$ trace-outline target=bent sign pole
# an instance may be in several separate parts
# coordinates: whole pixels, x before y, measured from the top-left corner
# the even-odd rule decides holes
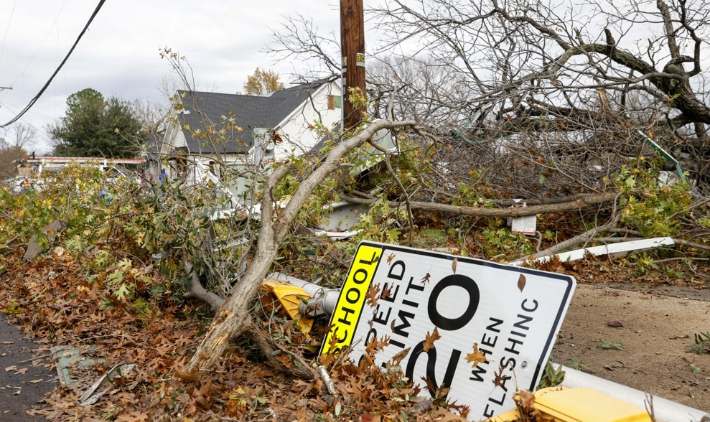
[[[375,356],[377,364],[383,364],[405,349],[411,350],[401,364],[407,377],[425,387],[424,379],[435,388],[449,387],[448,399],[470,406],[469,419],[477,420],[514,408],[513,396],[516,389],[534,390],[540,380],[576,285],[575,279],[569,276],[428,251],[376,243],[362,242],[358,248],[331,320],[331,329],[323,343],[321,354],[334,352],[352,345],[351,357],[356,363],[362,358],[367,344],[374,339],[389,337],[389,344]],[[436,329],[441,338],[432,342]]]

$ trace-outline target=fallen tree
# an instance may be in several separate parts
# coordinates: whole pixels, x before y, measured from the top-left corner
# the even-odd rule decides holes
[[[277,248],[288,232],[299,211],[314,190],[331,174],[340,167],[341,161],[347,153],[367,142],[380,130],[416,126],[416,121],[401,121],[381,120],[368,125],[360,132],[336,144],[316,169],[311,172],[300,184],[286,207],[278,215],[274,213],[275,204],[273,191],[279,181],[287,175],[291,169],[290,164],[286,163],[275,169],[268,177],[262,187],[263,195],[261,202],[261,226],[259,230],[255,254],[247,271],[241,279],[230,291],[228,296],[217,312],[194,355],[186,367],[187,374],[192,374],[201,370],[206,370],[213,366],[228,346],[230,339],[243,333],[251,326],[250,302],[261,284],[277,254]],[[207,299],[204,291],[198,289],[192,293],[195,297]]]

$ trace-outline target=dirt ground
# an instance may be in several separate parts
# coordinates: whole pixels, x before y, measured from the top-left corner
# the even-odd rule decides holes
[[[705,411],[710,413],[710,354],[698,354],[686,352],[686,347],[693,343],[694,333],[710,331],[710,290],[699,291],[691,287],[674,286],[670,291],[659,289],[650,290],[631,285],[624,288],[642,291],[623,290],[602,285],[592,285],[580,284],[577,288],[553,352],[554,361],[595,375],[628,386]],[[614,322],[620,322],[624,327],[613,328]]]

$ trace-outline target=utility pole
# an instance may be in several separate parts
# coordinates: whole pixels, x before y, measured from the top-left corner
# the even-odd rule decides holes
[[[11,90],[14,88],[10,87],[4,87],[0,86],[0,92],[2,92],[4,90],[9,89],[7,90]],[[0,109],[2,106],[3,105],[0,105]]]
[[[14,88],[10,87],[4,87],[0,86],[0,91],[7,89],[11,90]]]
[[[365,110],[364,106],[355,108],[349,98],[349,88],[359,88],[363,96],[365,95],[365,46],[364,27],[363,0],[340,0],[341,31],[342,67],[343,76],[342,81],[342,97],[343,127],[346,131],[358,125]]]

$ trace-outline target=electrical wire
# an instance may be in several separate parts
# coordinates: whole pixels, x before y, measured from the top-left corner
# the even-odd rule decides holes
[[[91,23],[98,13],[104,4],[106,0],[100,0],[96,8],[83,29],[77,38],[70,50],[46,83],[37,94],[20,113],[8,122],[0,126],[0,128],[6,127],[12,124],[18,120],[33,106],[46,90],[71,55]]]
[[[64,0],[52,24],[48,29],[45,34],[39,46],[38,46],[30,60],[18,77],[10,85],[12,86],[24,75],[35,59],[38,53],[44,44],[52,30],[57,24],[58,19],[62,12],[67,0]]]
[[[7,34],[11,24],[17,2],[17,0],[15,0],[13,4],[12,10],[8,21],[8,24],[5,31],[3,38],[2,43],[0,46],[0,61],[1,61],[4,50]]]

